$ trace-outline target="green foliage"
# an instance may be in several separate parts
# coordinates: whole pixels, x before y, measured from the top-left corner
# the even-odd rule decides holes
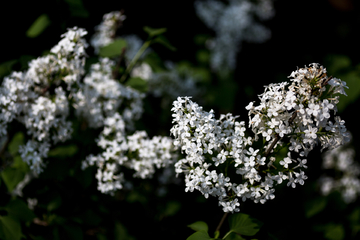
[[[238,234],[234,232],[231,232],[226,238],[226,240],[246,240],[243,238]]]
[[[65,146],[59,146],[50,150],[48,153],[48,155],[49,157],[64,158],[70,157],[74,155],[78,152],[78,147],[75,145],[69,145]]]
[[[341,95],[339,99],[339,104],[338,102],[337,107],[340,112],[344,110],[348,105],[355,102],[359,98],[360,94],[360,64],[355,67],[354,68],[349,57],[341,55],[330,55],[327,57],[328,65],[327,70],[331,75],[341,79],[341,80],[346,82],[348,89],[345,89],[347,96]]]
[[[103,57],[107,57],[109,58],[113,57],[120,56],[124,50],[127,46],[127,41],[121,38],[118,38],[108,45],[101,48],[100,49],[99,56]]]
[[[325,209],[327,203],[327,199],[324,197],[320,197],[315,199],[314,199],[310,201],[306,202],[306,210],[305,214],[307,218],[310,218],[319,213]]]
[[[228,220],[230,229],[225,235],[222,239],[231,240],[244,240],[243,236],[253,236],[257,234],[263,224],[259,221],[257,219],[253,218],[246,214],[241,213],[237,213],[229,216]],[[188,240],[203,239],[213,239],[209,236],[208,231],[208,224],[202,221],[197,221],[187,226],[196,232],[189,237]],[[217,230],[215,233],[215,239],[218,239],[220,234]]]
[[[75,17],[85,18],[89,17],[89,13],[85,8],[83,4],[82,0],[66,0],[64,1],[68,4],[70,11],[71,15]]]
[[[25,175],[28,171],[29,170],[28,165],[24,162],[23,162],[21,157],[19,156],[18,151],[20,145],[23,145],[24,141],[24,137],[23,133],[19,132],[14,135],[8,146],[8,152],[12,155],[13,159],[13,161],[11,165],[3,170],[0,174],[2,179],[7,187],[8,191],[12,192],[17,185],[19,183],[23,180]]]
[[[157,29],[146,26],[142,29],[147,33],[148,33],[149,37],[152,37],[160,35],[166,32],[168,30],[165,28],[157,28]]]
[[[27,37],[34,38],[40,35],[51,23],[50,19],[49,19],[48,15],[44,14],[42,14],[36,19],[27,31],[26,34]]]
[[[172,45],[170,43],[164,35],[161,35],[167,31],[167,29],[165,28],[153,28],[146,26],[143,29],[148,35],[151,40],[151,43],[158,43],[164,46],[170,50],[172,51],[176,51],[176,48]]]
[[[126,227],[122,224],[120,222],[116,222],[115,224],[114,235],[114,240],[134,240],[135,238],[128,234]]]
[[[12,199],[5,207],[1,208],[6,211],[8,215],[9,217],[10,215],[13,219],[17,219],[23,222],[29,222],[33,220],[36,216],[33,211],[29,209],[27,205],[23,200],[17,199]]]
[[[177,49],[172,45],[171,44],[165,36],[161,35],[159,36],[158,36],[151,42],[156,43],[158,43],[162,45],[168,49],[172,51],[176,51]]]
[[[11,60],[4,62],[0,64],[0,78],[4,77],[5,76],[10,74],[13,66],[17,61],[18,60]]]
[[[198,221],[193,223],[189,225],[187,226],[195,231],[203,231],[208,232],[208,226],[205,222],[201,221]]]
[[[259,221],[253,218],[246,214],[242,213],[235,213],[237,214],[232,214],[229,218],[230,231],[233,232],[240,234],[240,235],[251,236],[255,235],[260,229],[263,224]]]
[[[129,78],[126,82],[125,85],[133,88],[141,92],[145,92],[144,93],[148,91],[148,88],[147,81],[139,77],[131,77],[133,78]]]
[[[345,236],[344,229],[342,225],[338,224],[330,224],[326,226],[324,233],[324,237],[329,240],[343,240]]]
[[[0,207],[0,211],[7,214],[0,214],[0,239],[21,239],[23,235],[21,229],[21,222],[25,222],[28,223],[33,220],[36,216],[28,207],[26,203],[19,199],[13,199],[4,207]]]
[[[0,216],[0,238],[3,239],[7,239],[20,240],[22,236],[21,227],[20,223],[11,217],[9,216]]]
[[[210,240],[214,238],[211,238],[207,232],[203,231],[198,231],[196,232],[187,238],[187,240]]]

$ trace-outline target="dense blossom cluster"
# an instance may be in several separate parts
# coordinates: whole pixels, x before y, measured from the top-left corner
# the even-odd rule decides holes
[[[141,116],[143,111],[143,105],[142,101],[145,95],[129,87],[127,87],[120,83],[112,77],[112,70],[115,66],[115,62],[107,58],[102,58],[100,62],[92,65],[90,70],[80,85],[79,90],[74,94],[76,113],[84,118],[88,121],[90,127],[102,127],[104,124],[104,120],[109,116],[113,116],[120,109],[123,117],[126,124],[127,128],[132,129],[134,128],[134,120],[138,120]]]
[[[35,176],[43,170],[44,166],[43,160],[48,157],[48,152],[59,142],[69,140],[73,131],[69,112],[74,112],[76,117],[90,129],[101,130],[97,143],[100,149],[99,154],[95,156],[91,153],[83,163],[83,167],[96,164],[98,168],[97,178],[99,182],[98,190],[108,193],[112,193],[117,189],[121,189],[125,174],[119,170],[132,169],[134,177],[143,178],[151,178],[156,168],[165,168],[178,157],[171,138],[156,136],[149,138],[145,131],[135,131],[135,121],[140,119],[143,112],[143,100],[145,95],[113,78],[113,71],[116,66],[115,61],[108,58],[100,58],[98,63],[91,64],[87,75],[84,68],[86,57],[85,49],[88,45],[84,38],[87,33],[84,29],[74,27],[61,36],[61,41],[52,48],[49,55],[32,60],[29,64],[29,69],[24,72],[14,72],[9,76],[4,78],[0,91],[0,103],[1,107],[0,124],[0,137],[12,138],[7,135],[7,126],[14,121],[19,122],[24,125],[27,131],[27,141],[25,145],[19,147],[19,151],[22,158],[31,168]],[[99,31],[93,38],[94,48],[101,47],[113,41],[116,28],[112,24],[124,20],[124,16],[117,12],[113,12],[104,16],[104,22],[97,27]]]
[[[102,149],[101,153],[95,156],[90,154],[83,163],[83,168],[93,165],[97,166],[97,173],[96,177],[98,181],[98,188],[101,192],[113,194],[115,190],[122,189],[125,181],[123,168],[134,170],[132,177],[141,178],[143,179],[152,177],[156,168],[163,168],[167,167],[177,159],[177,153],[172,143],[172,139],[168,137],[164,137],[156,136],[150,139],[145,131],[137,131],[131,135],[127,135],[125,129],[125,122],[119,114],[116,113],[111,117],[106,118],[104,122],[105,124],[104,129],[101,133],[97,142],[98,146]]]
[[[206,198],[210,195],[218,197],[219,203],[225,212],[239,211],[238,197],[244,201],[248,199],[263,203],[275,197],[274,192],[275,185],[285,182],[294,188],[299,184],[303,185],[307,177],[303,171],[306,167],[307,155],[318,143],[324,148],[334,148],[340,146],[349,140],[349,136],[347,132],[343,121],[335,115],[338,98],[334,93],[344,93],[345,82],[335,78],[327,77],[325,68],[317,64],[311,64],[310,66],[296,70],[290,76],[291,84],[285,82],[266,86],[264,93],[259,96],[260,104],[256,107],[252,101],[246,108],[249,112],[250,121],[249,126],[254,134],[253,138],[246,135],[245,121],[238,122],[231,114],[221,115],[219,120],[215,119],[214,111],[206,112],[197,104],[191,101],[189,97],[179,97],[173,104],[173,119],[174,125],[170,132],[175,138],[174,144],[182,149],[187,157],[175,163],[176,173],[185,173],[186,191],[199,190]],[[286,156],[279,155],[279,150],[288,146],[288,152]]]
[[[7,135],[7,124],[15,120],[23,124],[26,128],[30,138],[24,146],[20,146],[21,157],[30,165],[33,171],[39,173],[44,165],[42,159],[46,158],[51,144],[55,144],[60,141],[62,142],[70,138],[72,130],[70,122],[66,119],[69,114],[69,94],[75,92],[81,77],[84,73],[85,55],[85,49],[88,45],[82,37],[87,33],[84,29],[74,27],[60,37],[63,39],[55,46],[51,50],[49,55],[32,60],[29,64],[29,69],[24,72],[14,72],[9,76],[5,77],[0,88],[0,104],[1,108],[0,121],[0,136]]]
[[[323,154],[323,160],[322,167],[326,170],[333,172],[333,174],[329,174],[321,176],[319,180],[320,188],[323,195],[327,195],[334,191],[339,191],[341,194],[344,202],[349,203],[354,202],[360,194],[360,167],[359,163],[355,161],[355,152],[353,148],[347,146],[343,146],[338,148],[328,151]]]
[[[209,0],[205,1],[195,1],[195,8],[198,16],[207,26],[215,31],[216,36],[210,45],[211,55],[211,67],[217,71],[225,69],[234,69],[236,64],[236,54],[239,52],[241,44],[244,41],[260,43],[270,38],[271,33],[267,28],[257,22],[256,19],[265,20],[270,19],[274,14],[273,4],[271,0],[260,0],[256,1],[242,0],[229,0],[227,4],[222,1],[214,0]]]

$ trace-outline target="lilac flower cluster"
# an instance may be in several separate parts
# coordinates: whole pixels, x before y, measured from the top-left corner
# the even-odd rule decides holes
[[[106,58],[100,58],[98,63],[91,64],[89,73],[85,74],[85,65],[86,55],[85,50],[88,45],[83,37],[88,33],[83,29],[75,27],[63,34],[58,44],[52,48],[49,55],[32,60],[29,64],[29,69],[24,72],[13,72],[10,76],[5,77],[0,89],[0,137],[12,138],[7,135],[7,126],[14,121],[20,122],[27,129],[26,144],[18,148],[22,159],[28,164],[35,175],[39,174],[45,167],[44,161],[48,156],[48,152],[59,142],[63,142],[70,139],[73,131],[70,117],[70,111],[75,113],[75,118],[80,119],[90,129],[96,129],[101,131],[97,141],[101,152],[96,156],[90,154],[83,163],[83,167],[96,164],[98,168],[99,191],[111,193],[122,187],[123,173],[119,171],[127,168],[133,171],[133,176],[140,178],[151,178],[156,168],[165,168],[178,157],[171,138],[156,136],[150,139],[144,131],[136,131],[134,122],[141,118],[143,111],[143,101],[145,94],[121,83],[113,77],[113,70],[116,64],[113,60]],[[104,16],[105,22],[97,29],[110,38],[115,33],[114,26],[110,25],[111,21],[122,21],[125,17],[116,11]],[[95,35],[95,39],[101,35]]]
[[[22,72],[13,72],[9,76],[5,77],[0,88],[0,104],[1,108],[0,121],[0,136],[7,135],[7,125],[15,120],[23,124],[26,128],[30,138],[24,146],[20,146],[20,153],[23,160],[29,164],[34,172],[40,173],[43,166],[42,158],[46,158],[51,145],[64,141],[70,138],[72,133],[71,124],[67,119],[69,112],[69,103],[68,96],[75,92],[81,77],[84,73],[85,55],[86,41],[82,38],[87,32],[83,29],[74,27],[61,36],[62,40],[52,48],[49,55],[32,60],[29,64],[29,70]]]
[[[137,131],[131,135],[127,135],[125,128],[125,122],[122,116],[116,113],[114,115],[105,119],[105,126],[97,141],[98,146],[102,149],[101,153],[95,156],[90,154],[83,163],[83,169],[92,165],[97,165],[97,170],[98,190],[104,193],[113,194],[118,189],[122,189],[125,182],[124,173],[124,167],[133,171],[132,177],[144,179],[153,177],[156,168],[165,168],[177,160],[178,156],[175,148],[172,143],[172,138],[156,136],[150,139],[145,131]]]
[[[197,104],[191,101],[189,97],[179,97],[173,104],[173,121],[174,125],[171,129],[171,133],[175,138],[174,144],[182,149],[187,156],[175,164],[177,174],[185,173],[186,191],[199,190],[206,198],[210,195],[218,198],[219,202],[225,212],[239,211],[238,197],[244,201],[248,199],[263,203],[274,198],[275,186],[285,181],[287,185],[295,188],[297,184],[303,185],[307,177],[304,172],[307,161],[306,156],[319,143],[323,148],[335,148],[350,140],[343,121],[336,114],[337,93],[344,93],[345,82],[335,78],[327,77],[326,69],[317,64],[310,64],[310,66],[296,70],[290,76],[291,85],[287,82],[266,86],[264,93],[259,96],[260,104],[256,107],[252,101],[246,108],[249,112],[249,124],[254,136],[246,135],[245,121],[238,122],[232,114],[222,115],[216,120],[213,111],[206,112]],[[281,156],[280,149],[288,147],[287,156]]]

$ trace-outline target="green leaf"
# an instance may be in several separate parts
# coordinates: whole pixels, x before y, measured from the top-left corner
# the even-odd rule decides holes
[[[164,46],[170,50],[172,51],[176,51],[177,49],[172,45],[170,43],[165,37],[161,35],[161,36],[156,37],[153,41],[153,43],[158,43]]]
[[[338,224],[330,224],[326,229],[324,235],[325,238],[329,240],[343,240],[345,235],[345,231],[342,225]]]
[[[25,174],[23,171],[19,171],[19,169],[12,167],[8,167],[1,172],[1,176],[9,192],[12,192],[19,182],[21,182],[24,178]]]
[[[345,91],[347,95],[348,96],[340,95],[339,102],[337,105],[338,110],[340,111],[344,110],[347,105],[354,102],[358,99],[360,92],[360,72],[359,70],[357,71],[351,71],[346,74],[341,76],[340,74],[339,78],[343,81],[345,81],[347,86],[350,87],[347,89],[346,87]]]
[[[169,201],[166,205],[164,213],[167,216],[172,216],[176,214],[181,208],[181,203],[177,201]]]
[[[69,6],[70,11],[71,15],[76,17],[87,18],[89,16],[89,12],[85,9],[83,4],[82,1],[83,0],[65,0]]]
[[[22,236],[20,222],[16,221],[16,220],[9,216],[0,216],[0,238],[3,239],[11,239],[15,240],[19,239],[20,240]]]
[[[124,226],[119,222],[115,222],[114,237],[115,240],[132,240],[135,238],[131,236],[130,236],[127,231],[126,227]]]
[[[344,90],[348,96],[340,95],[339,102],[337,106],[339,112],[343,111],[349,104],[354,102],[358,99],[360,92],[360,65],[358,65],[354,68],[349,57],[342,55],[329,55],[326,57],[327,65],[327,69],[329,73],[333,76],[342,80],[346,82],[346,84],[349,88]]]
[[[306,202],[305,208],[306,206],[306,210],[305,214],[307,218],[309,218],[315,215],[323,210],[326,206],[327,202],[326,198],[322,197]]]
[[[230,233],[226,238],[226,240],[246,240],[243,238],[239,235],[234,232]]]
[[[241,234],[239,235],[251,236],[255,235],[259,230],[262,225],[262,223],[246,214],[240,213],[236,213],[238,214],[234,214],[229,217],[230,230],[234,232]]]
[[[8,212],[9,216],[10,216],[21,221],[29,221],[33,220],[36,216],[28,207],[27,203],[26,203],[20,199],[14,199],[8,203],[4,209]]]
[[[60,196],[58,196],[56,197],[50,201],[47,207],[48,212],[49,212],[53,211],[57,209],[61,206],[62,202],[62,200]]]
[[[201,49],[196,52],[196,58],[198,62],[205,64],[209,63],[210,59],[210,52],[208,50],[204,49]]]
[[[133,77],[135,78],[130,78],[125,84],[125,85],[133,88],[141,92],[147,92],[148,88],[147,81],[139,77]]]
[[[122,54],[123,50],[123,49],[127,47],[127,43],[126,40],[120,38],[118,39],[108,45],[101,48],[100,49],[99,55],[102,57],[107,57],[109,58],[119,56]]]
[[[197,232],[196,232],[188,237],[187,240],[209,240],[213,239],[208,235],[208,233],[204,231],[199,231]]]
[[[74,155],[78,152],[78,147],[75,145],[70,145],[66,146],[60,146],[53,149],[48,152],[48,156],[51,157],[65,158],[70,157]]]
[[[11,60],[4,62],[0,64],[0,78],[4,78],[3,77],[8,75],[10,74],[12,70],[12,66],[18,62],[18,60]]]
[[[46,14],[42,14],[36,19],[27,31],[26,34],[27,37],[34,38],[41,34],[50,24],[51,22],[47,15]]]
[[[11,140],[8,146],[9,153],[14,157],[19,154],[18,153],[19,146],[24,144],[24,136],[22,132],[19,132],[15,134]]]
[[[208,232],[208,227],[207,223],[206,223],[202,221],[198,221],[193,223],[189,225],[188,226],[188,227],[195,231],[203,231]]]
[[[148,33],[150,37],[153,37],[161,34],[166,32],[168,30],[165,28],[153,28],[146,26],[142,29],[147,33]]]

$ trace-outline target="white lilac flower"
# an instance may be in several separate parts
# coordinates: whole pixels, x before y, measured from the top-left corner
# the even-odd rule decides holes
[[[103,127],[106,117],[114,115],[115,112],[121,110],[127,128],[132,129],[134,128],[134,121],[139,119],[143,111],[143,105],[142,100],[145,95],[132,88],[124,86],[112,77],[112,69],[115,65],[114,61],[107,58],[102,58],[99,63],[92,64],[89,72],[85,77],[83,82],[78,90],[73,96],[75,101],[73,106],[76,110],[76,114],[87,120],[90,127]]]
[[[85,49],[87,44],[83,37],[87,32],[83,29],[75,27],[70,29],[65,33],[61,35],[62,39],[51,49],[50,54],[30,61],[29,65],[29,69],[23,72],[13,72],[9,76],[5,77],[0,88],[0,104],[1,108],[0,125],[3,129],[0,133],[6,135],[6,125],[16,120],[24,125],[30,138],[25,146],[20,146],[19,151],[24,161],[28,163],[30,167],[36,174],[40,173],[45,165],[43,161],[52,145],[59,142],[63,142],[70,138],[72,131],[71,124],[67,119],[69,112],[69,95],[77,85],[84,73],[85,55]],[[51,87],[55,91],[50,91]],[[66,89],[62,88],[67,85]]]
[[[104,121],[104,129],[101,133],[97,141],[98,145],[103,152],[95,156],[90,154],[83,162],[82,167],[83,169],[89,166],[96,165],[97,169],[98,188],[102,193],[113,194],[117,190],[123,188],[126,181],[124,172],[128,171],[132,172],[132,177],[144,179],[151,178],[154,174],[156,169],[165,168],[177,160],[177,153],[171,138],[167,137],[154,136],[150,139],[145,131],[137,131],[131,135],[127,135],[126,130],[125,121],[120,114],[116,113],[114,115],[106,117]]]
[[[310,64],[310,66],[296,70],[290,76],[291,83],[285,83],[271,84],[265,87],[264,93],[259,95],[260,104],[256,106],[252,101],[246,108],[249,112],[249,125],[254,137],[244,135],[246,130],[244,121],[239,122],[231,114],[221,115],[219,119],[215,118],[214,111],[207,112],[189,97],[179,97],[173,103],[173,126],[170,131],[175,138],[174,145],[182,149],[186,157],[175,164],[176,174],[185,173],[186,191],[198,190],[206,197],[213,196],[217,198],[224,211],[239,211],[236,199],[240,197],[243,201],[247,199],[262,203],[274,198],[275,186],[285,181],[287,185],[295,188],[297,184],[303,185],[307,177],[303,170],[309,167],[305,164],[309,161],[303,158],[319,143],[323,148],[335,148],[347,142],[349,137],[343,120],[335,116],[336,110],[337,96],[333,95],[335,91],[324,87],[328,81],[325,68],[318,64]],[[280,158],[278,149],[286,147],[286,142],[290,143],[287,156]],[[346,196],[350,197],[354,194],[349,190]],[[345,178],[343,182],[355,182]],[[206,173],[211,171],[211,177]],[[247,186],[246,191],[242,186]],[[293,154],[300,157],[293,157]]]

